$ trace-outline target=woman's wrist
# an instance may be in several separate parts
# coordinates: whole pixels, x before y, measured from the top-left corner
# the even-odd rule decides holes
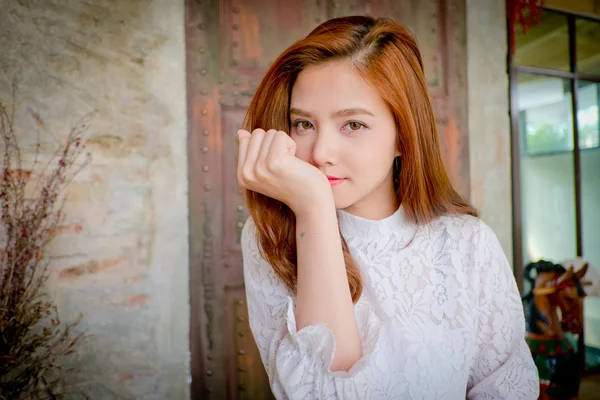
[[[310,200],[303,201],[296,205],[290,207],[296,216],[296,220],[312,220],[321,218],[327,215],[335,214],[335,203],[331,191],[329,190],[310,197]]]

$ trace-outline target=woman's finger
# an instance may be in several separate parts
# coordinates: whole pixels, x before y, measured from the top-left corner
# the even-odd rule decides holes
[[[295,143],[291,137],[287,134],[285,132],[279,131],[275,135],[270,147],[270,154],[274,156],[279,156],[290,153],[288,154],[295,155]]]
[[[263,163],[266,161],[269,154],[271,145],[277,133],[277,131],[273,129],[272,129],[268,131],[267,131],[263,140],[259,154],[258,161],[259,163]]]
[[[245,130],[239,130],[238,133],[237,171],[238,181],[242,176],[242,170],[245,163],[248,146],[249,145],[250,133]]]
[[[253,174],[254,172],[257,161],[264,137],[265,137],[266,133],[263,129],[255,129],[252,133],[250,137],[248,147],[244,164],[244,168],[247,174]]]

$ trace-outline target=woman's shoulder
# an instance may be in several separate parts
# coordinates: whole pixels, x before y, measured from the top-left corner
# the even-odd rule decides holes
[[[256,226],[254,221],[252,217],[250,215],[246,220],[243,225],[242,232],[241,231],[242,236],[247,235],[256,236]]]
[[[473,252],[487,252],[500,254],[504,254],[497,236],[491,227],[479,217],[463,214],[449,214],[438,218],[429,225],[434,237],[443,236],[457,243],[462,243],[461,247],[464,251]]]
[[[497,237],[495,233],[488,224],[484,222],[481,218],[475,216],[464,214],[447,214],[436,219],[429,224],[429,228],[434,235],[443,235],[456,240],[466,240],[470,242],[474,248],[478,248],[482,246],[496,245],[498,241]]]
[[[450,234],[459,234],[463,236],[467,234],[470,236],[479,234],[482,228],[485,223],[478,217],[466,214],[447,214],[437,218],[430,224],[431,228],[437,231],[444,231]]]
[[[252,217],[248,217],[243,226],[241,232],[240,240],[240,244],[242,248],[243,253],[254,252],[258,252],[257,232],[257,228],[254,221]]]

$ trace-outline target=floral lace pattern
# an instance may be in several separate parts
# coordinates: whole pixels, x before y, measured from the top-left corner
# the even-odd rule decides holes
[[[272,391],[278,399],[537,399],[539,387],[538,374],[524,339],[524,319],[522,305],[512,271],[496,237],[489,227],[474,217],[457,215],[442,217],[427,225],[418,226],[408,223],[401,206],[392,216],[378,221],[366,220],[338,210],[339,227],[363,276],[363,295],[354,307],[363,346],[363,357],[347,372],[329,370],[336,349],[333,333],[323,324],[306,327],[297,332],[294,313],[295,297],[277,278],[272,268],[259,254],[253,221],[249,218],[242,232],[244,271],[251,329],[270,380]]]

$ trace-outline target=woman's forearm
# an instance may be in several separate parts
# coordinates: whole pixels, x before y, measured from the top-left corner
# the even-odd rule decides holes
[[[308,210],[296,213],[296,230],[298,273],[297,282],[296,317],[298,330],[310,325],[323,323],[332,331],[335,338],[336,348],[333,362],[331,366],[331,370],[348,370],[362,356],[362,349],[345,267],[335,208],[333,199],[327,199],[320,203],[312,205]]]

